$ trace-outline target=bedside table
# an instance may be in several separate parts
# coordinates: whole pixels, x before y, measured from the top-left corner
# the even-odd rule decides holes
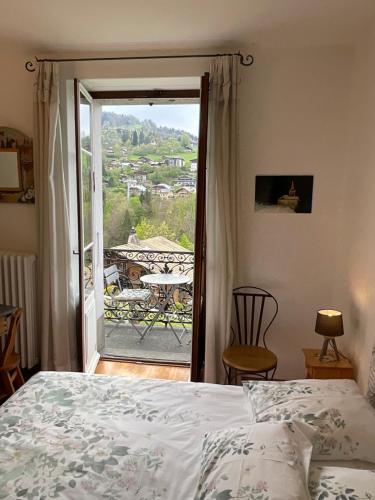
[[[331,359],[327,361],[325,360],[319,362],[320,349],[302,349],[305,357],[306,378],[319,379],[354,379],[353,368],[349,360],[342,358],[338,361],[336,359],[333,351],[327,351]]]

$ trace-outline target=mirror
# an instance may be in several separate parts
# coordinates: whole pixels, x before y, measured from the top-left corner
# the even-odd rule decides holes
[[[7,127],[0,127],[0,203],[35,203],[33,155],[33,146],[32,139],[21,132],[15,129]]]
[[[22,183],[20,175],[20,162],[19,153],[17,149],[6,148],[4,149],[0,149],[0,191],[18,191],[22,190]]]

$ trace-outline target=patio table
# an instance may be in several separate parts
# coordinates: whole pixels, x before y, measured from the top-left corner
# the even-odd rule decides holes
[[[147,325],[141,334],[141,341],[154,325],[160,316],[160,315],[165,314],[166,322],[170,325],[171,329],[180,345],[182,345],[181,340],[185,332],[185,329],[179,338],[166,311],[175,291],[176,291],[179,286],[191,282],[191,278],[187,276],[170,273],[158,273],[156,274],[148,274],[140,277],[140,280],[148,286],[155,285],[161,287],[164,293],[164,299],[156,304],[157,312],[149,325]]]

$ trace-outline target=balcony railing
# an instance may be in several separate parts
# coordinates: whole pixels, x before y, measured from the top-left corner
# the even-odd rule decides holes
[[[174,293],[163,315],[158,318],[158,323],[172,322],[186,328],[192,325],[192,296],[193,286],[194,252],[188,251],[123,250],[119,249],[104,249],[104,269],[115,265],[119,271],[121,289],[140,289],[145,287],[140,278],[147,274],[170,273],[188,276],[192,280],[188,284],[180,285]],[[150,300],[137,303],[119,303],[110,299],[111,295],[115,295],[117,291],[109,290],[105,287],[105,319],[110,320],[128,321],[146,324],[152,321],[154,317],[157,303],[163,301],[165,290],[161,287],[154,286],[150,288],[151,294]]]

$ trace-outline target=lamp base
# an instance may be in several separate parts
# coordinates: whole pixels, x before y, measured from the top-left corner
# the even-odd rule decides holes
[[[336,359],[339,362],[340,358],[339,352],[336,345],[335,337],[325,337],[321,351],[319,357],[319,361],[320,361],[324,360],[322,359],[327,356],[327,351],[330,341],[335,353]]]

